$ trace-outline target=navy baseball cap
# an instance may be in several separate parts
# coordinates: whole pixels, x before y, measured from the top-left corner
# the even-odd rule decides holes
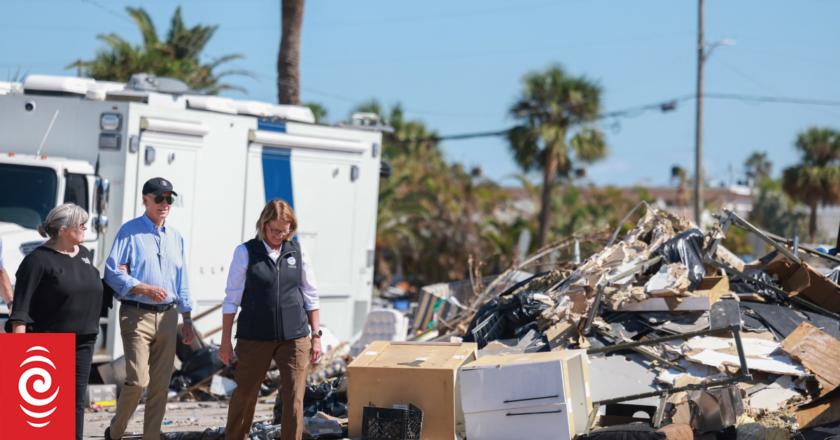
[[[173,190],[173,186],[171,182],[163,178],[156,177],[149,180],[144,184],[142,191],[142,195],[160,195],[167,192],[172,192],[172,194],[177,196],[177,193]]]

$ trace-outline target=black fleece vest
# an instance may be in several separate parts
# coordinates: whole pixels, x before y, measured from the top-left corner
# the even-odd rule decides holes
[[[269,256],[261,239],[253,239],[245,243],[249,258],[245,287],[240,305],[241,309],[238,321],[236,337],[239,339],[276,342],[296,339],[309,335],[308,322],[304,307],[301,288],[302,270],[302,260],[299,243],[292,241],[285,241],[282,246],[280,256],[275,264]]]

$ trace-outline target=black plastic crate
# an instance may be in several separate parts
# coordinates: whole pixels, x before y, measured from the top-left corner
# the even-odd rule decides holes
[[[363,407],[362,440],[420,440],[423,420],[423,411],[413,405],[409,404],[407,410],[403,409],[376,407],[371,401],[370,406]]]
[[[484,348],[490,341],[497,340],[501,335],[504,329],[504,321],[500,317],[499,312],[495,312],[486,318],[473,329],[472,333],[479,349]]]

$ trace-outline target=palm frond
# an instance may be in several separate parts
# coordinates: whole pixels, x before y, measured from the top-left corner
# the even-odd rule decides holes
[[[159,44],[159,42],[154,24],[146,11],[142,8],[137,8],[127,7],[126,9],[128,14],[136,23],[143,37],[145,47],[153,47]]]

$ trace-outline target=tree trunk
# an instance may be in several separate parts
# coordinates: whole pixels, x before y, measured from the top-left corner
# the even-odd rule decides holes
[[[386,290],[390,284],[392,277],[392,272],[384,255],[384,250],[380,249],[375,249],[375,255],[376,263],[379,275],[383,275],[383,282],[377,287],[382,291]]]
[[[812,245],[817,243],[817,214],[818,202],[817,200],[813,200],[810,205],[811,211],[809,221],[809,231]]]
[[[543,248],[547,243],[547,236],[549,227],[551,206],[551,194],[553,187],[553,183],[557,172],[558,160],[555,154],[555,148],[551,145],[545,145],[544,154],[546,155],[544,169],[544,179],[542,191],[541,209],[539,218],[538,249]]]
[[[282,9],[281,14],[282,24],[281,39],[277,64],[277,70],[278,100],[279,104],[296,105],[300,104],[300,73],[299,69],[301,33],[304,8],[304,0],[282,0]]]

